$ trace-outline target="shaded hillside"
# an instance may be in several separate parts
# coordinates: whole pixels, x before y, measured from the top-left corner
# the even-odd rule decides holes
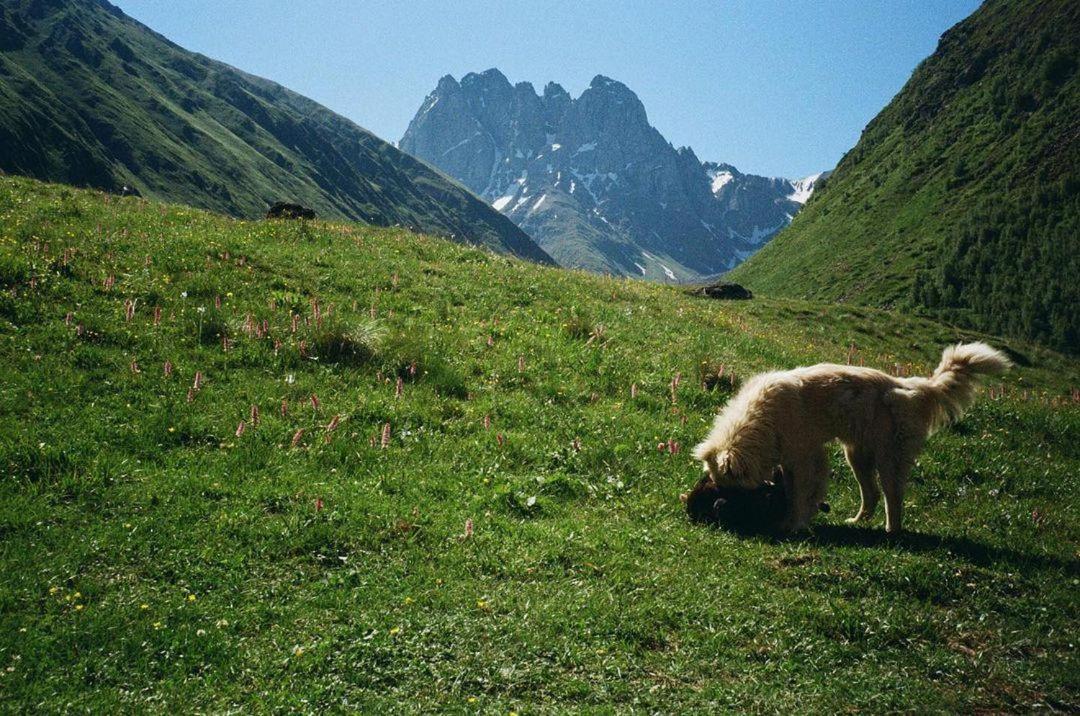
[[[11,0],[0,7],[0,170],[56,181],[113,190],[131,184],[144,195],[246,217],[258,217],[276,200],[295,201],[313,207],[320,216],[354,219],[381,225],[398,224],[542,261],[550,259],[516,226],[456,184],[333,112],[276,84],[180,48],[102,0]]]
[[[455,177],[518,224],[563,266],[669,282],[694,280],[720,273],[739,263],[790,222],[813,190],[815,176],[795,181],[744,174],[730,165],[700,161],[689,147],[675,148],[649,123],[643,102],[623,83],[598,75],[577,99],[556,83],[548,83],[539,95],[528,81],[512,84],[498,69],[468,74],[459,82],[446,75],[425,99],[398,146]]]
[[[1080,122],[1080,4],[1067,0],[991,1],[943,35],[937,51],[919,66],[901,92],[865,129],[860,140],[791,225],[757,255],[730,275],[765,293],[916,308],[961,324],[1008,335],[1029,337],[1072,352],[1080,351]]]

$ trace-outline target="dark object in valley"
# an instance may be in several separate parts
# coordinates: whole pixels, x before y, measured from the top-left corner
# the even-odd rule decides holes
[[[692,521],[724,528],[737,533],[748,534],[770,533],[776,531],[786,515],[787,504],[782,472],[778,469],[774,474],[773,481],[754,489],[718,485],[707,475],[702,477],[691,491],[683,496],[688,515]],[[822,512],[830,512],[829,503],[824,502],[819,506]]]
[[[692,291],[693,294],[709,298],[727,300],[748,300],[753,298],[752,292],[744,287],[735,283],[721,282],[697,288]]]
[[[314,210],[298,204],[282,202],[276,202],[267,210],[266,219],[314,219],[316,216]]]

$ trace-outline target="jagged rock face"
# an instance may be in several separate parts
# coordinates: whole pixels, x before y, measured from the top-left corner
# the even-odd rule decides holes
[[[787,225],[809,195],[818,176],[796,181],[747,175],[728,165],[700,161],[690,148],[675,149],[648,121],[643,103],[624,84],[598,75],[580,97],[573,99],[560,85],[550,82],[539,96],[529,82],[512,85],[497,69],[466,76],[460,82],[445,76],[423,103],[398,146],[440,168],[505,213],[563,266],[668,281],[692,281],[724,272],[750,255],[777,231]]]

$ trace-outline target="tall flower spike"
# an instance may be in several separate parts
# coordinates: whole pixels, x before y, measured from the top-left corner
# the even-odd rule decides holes
[[[290,448],[296,448],[301,441],[304,433],[304,429],[302,428],[296,431],[291,439]]]
[[[391,427],[389,421],[383,425],[381,440],[381,448],[385,449],[389,447],[391,438]]]

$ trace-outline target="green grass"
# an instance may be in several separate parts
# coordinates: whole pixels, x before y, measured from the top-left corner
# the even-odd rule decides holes
[[[687,454],[729,392],[700,387],[705,368],[745,377],[764,368],[846,358],[928,372],[944,344],[971,334],[893,313],[791,301],[711,302],[656,285],[548,269],[400,231],[321,223],[239,222],[189,209],[3,178],[0,188],[0,705],[4,711],[260,711],[341,709],[518,713],[561,711],[948,711],[1077,709],[1077,488],[1080,412],[1069,391],[1080,383],[1076,362],[1025,344],[1009,344],[1024,366],[1006,378],[1004,397],[982,400],[960,426],[933,437],[913,476],[903,538],[885,539],[881,523],[855,529],[841,523],[855,508],[856,486],[834,454],[833,511],[797,540],[746,539],[689,524],[676,497],[699,471]],[[656,448],[670,438],[683,447],[675,456]],[[198,370],[204,384],[187,399]],[[670,381],[683,375],[672,403]]]

